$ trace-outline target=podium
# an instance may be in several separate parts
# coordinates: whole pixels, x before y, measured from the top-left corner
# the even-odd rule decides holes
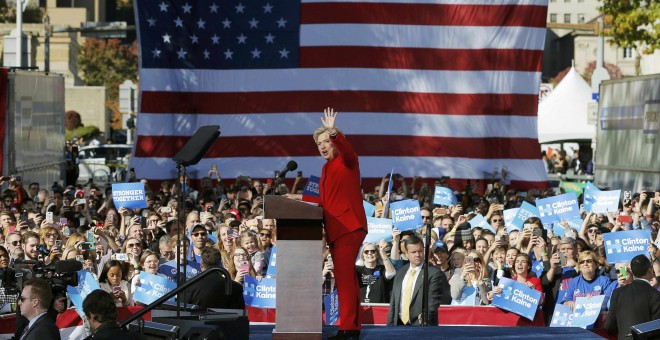
[[[322,282],[321,278],[322,266],[322,232],[323,208],[279,196],[268,196],[264,197],[264,218],[276,219],[277,231],[277,268],[276,281],[277,285],[276,298],[276,324],[272,339],[322,339],[322,301],[321,296]]]

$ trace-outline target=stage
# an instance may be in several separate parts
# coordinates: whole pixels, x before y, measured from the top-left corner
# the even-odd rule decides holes
[[[398,339],[397,340],[414,338],[419,339],[482,339],[490,338],[503,339],[556,339],[561,338],[586,339],[601,339],[603,338],[587,330],[576,328],[522,327],[463,326],[404,327],[381,326],[363,326],[360,339],[371,340]],[[274,324],[250,324],[250,339],[259,340],[271,339]],[[324,339],[335,334],[338,328],[334,326],[323,326],[323,333]]]

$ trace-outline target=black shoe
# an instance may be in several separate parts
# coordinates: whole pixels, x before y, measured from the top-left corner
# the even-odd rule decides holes
[[[327,339],[330,340],[359,340],[360,332],[360,330],[339,330],[335,336],[328,337]]]

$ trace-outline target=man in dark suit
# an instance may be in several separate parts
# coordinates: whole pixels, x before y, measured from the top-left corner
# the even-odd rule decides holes
[[[650,321],[660,319],[660,293],[650,285],[650,281],[654,276],[654,274],[651,262],[645,255],[638,255],[632,259],[630,266],[634,279],[631,284],[615,289],[612,295],[610,305],[610,309],[605,322],[605,326],[608,332],[613,333],[618,332],[618,339],[626,339],[630,333],[631,326]]]
[[[117,322],[117,310],[114,296],[103,290],[99,289],[88,294],[83,302],[83,311],[88,320],[92,334],[84,340],[98,339],[96,340],[104,339],[105,340],[118,339],[127,340],[140,339],[140,336],[136,333],[120,328]]]
[[[242,285],[230,279],[232,287],[230,296],[225,295],[225,290],[226,280],[222,277],[220,273],[214,273],[205,277],[187,289],[186,298],[188,303],[198,305],[201,309],[213,308],[236,309],[245,309],[245,305],[243,295],[243,289]],[[213,247],[202,249],[201,256],[201,263],[200,265],[202,272],[214,268],[221,266],[221,253],[217,248]]]
[[[40,279],[33,279],[25,284],[19,300],[19,305],[23,316],[29,320],[29,324],[23,331],[19,340],[33,340],[56,339],[60,339],[60,333],[58,328],[55,324],[52,319],[47,316],[48,309],[52,300],[52,293],[51,288],[47,281]]]
[[[423,298],[423,285],[424,244],[418,236],[410,236],[404,243],[404,248],[410,263],[398,271],[394,279],[387,324],[392,325],[421,325],[421,318]],[[437,310],[440,304],[449,304],[451,300],[450,289],[446,276],[440,270],[433,266],[429,266],[429,293],[428,300],[429,316],[428,325],[438,325],[438,315]]]

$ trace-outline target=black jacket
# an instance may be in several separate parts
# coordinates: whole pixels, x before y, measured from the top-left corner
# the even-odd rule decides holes
[[[91,335],[84,340],[97,339],[105,339],[110,340],[114,339],[129,340],[134,340],[141,339],[140,334],[130,332],[119,327],[119,325],[115,323],[107,323],[102,325]]]
[[[608,332],[613,333],[618,331],[618,339],[625,339],[626,335],[630,333],[630,327],[642,323],[654,320],[660,319],[660,293],[647,282],[635,279],[631,284],[615,289],[612,295],[610,305],[610,309],[605,322],[605,326]]]
[[[29,328],[23,337],[24,340],[42,340],[46,339],[53,340],[61,339],[59,329],[48,315],[43,315]]]
[[[187,289],[186,296],[187,303],[198,305],[201,309],[213,308],[236,309],[245,309],[245,304],[243,296],[243,286],[232,280],[232,291],[230,296],[225,296],[225,281],[220,273],[212,273],[194,284]]]

